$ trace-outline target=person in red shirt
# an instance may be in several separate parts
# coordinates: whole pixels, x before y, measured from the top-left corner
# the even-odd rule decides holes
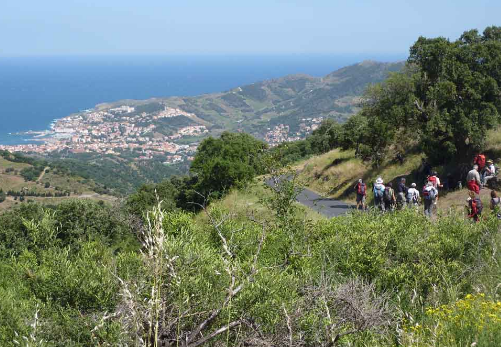
[[[479,173],[482,173],[484,168],[485,168],[486,162],[486,158],[484,154],[478,153],[477,153],[474,158],[474,164],[478,165],[479,169]]]
[[[361,178],[360,178],[358,182],[355,186],[354,188],[356,192],[357,196],[356,201],[356,207],[358,210],[361,205],[363,211],[366,209],[366,185]]]
[[[467,184],[467,186],[469,190],[475,192],[473,193],[479,194],[480,192],[481,181],[479,171],[478,164],[473,165],[473,169],[469,171],[466,178]]]

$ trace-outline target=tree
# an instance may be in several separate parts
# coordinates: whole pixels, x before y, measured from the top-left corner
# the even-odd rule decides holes
[[[260,158],[267,146],[264,142],[260,141],[245,133],[235,133],[225,132],[218,138],[210,137],[201,142],[190,169],[193,174],[198,176],[198,180],[194,189],[204,196],[213,195],[211,196],[220,197],[231,187],[241,185],[249,181],[259,174],[263,173],[263,169]]]
[[[142,216],[153,207],[157,205],[160,201],[163,210],[167,211],[171,211],[176,208],[176,204],[175,200],[178,194],[178,190],[169,180],[165,180],[158,184],[146,184],[140,187],[137,192],[129,196],[126,202],[127,211],[137,216]]]
[[[451,42],[444,38],[419,38],[411,48],[406,70],[393,74],[383,83],[370,87],[365,94],[361,115],[367,118],[367,131],[364,143],[375,163],[392,146],[412,146],[419,145],[432,161],[439,164],[454,160],[460,160],[470,156],[473,151],[482,149],[485,144],[486,132],[499,124],[501,109],[501,27],[488,27],[481,36],[476,30],[465,32],[458,40]],[[353,143],[347,142],[349,146],[354,147]]]

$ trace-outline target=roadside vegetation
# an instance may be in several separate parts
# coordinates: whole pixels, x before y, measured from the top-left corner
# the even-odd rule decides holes
[[[194,214],[174,209],[167,211],[157,204],[141,220],[128,213],[125,207],[82,201],[64,202],[52,208],[31,204],[0,216],[0,313],[2,320],[0,345],[13,347],[27,339],[32,345],[59,346],[123,345],[142,346],[181,345],[268,346],[335,345],[376,346],[400,345],[405,346],[469,346],[475,342],[485,346],[497,346],[501,313],[499,308],[500,256],[496,250],[501,244],[498,219],[491,215],[479,223],[472,223],[454,214],[432,221],[411,210],[390,214],[357,213],[330,220],[308,217],[294,204],[295,190],[286,180],[280,191],[252,185],[247,190],[231,192],[225,199],[207,206],[202,205],[200,214]],[[250,195],[257,197],[245,203]]]

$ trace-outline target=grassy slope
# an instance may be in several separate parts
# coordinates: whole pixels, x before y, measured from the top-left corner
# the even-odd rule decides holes
[[[396,163],[389,163],[384,165],[378,169],[372,169],[370,163],[365,163],[354,156],[354,151],[341,151],[337,149],[321,155],[296,164],[296,168],[301,171],[300,178],[308,188],[323,195],[338,199],[354,202],[355,198],[353,187],[359,178],[363,178],[365,182],[369,183],[374,181],[379,175],[383,178],[385,182],[392,181],[401,176],[408,176],[419,167],[421,160],[421,155],[411,155],[407,157],[403,165]]]
[[[40,193],[49,192],[56,193],[56,186],[61,191],[71,191],[72,196],[68,197],[27,197],[25,201],[34,201],[44,203],[54,204],[66,199],[77,198],[88,198],[98,200],[113,201],[113,197],[97,194],[92,190],[92,186],[79,177],[65,175],[56,173],[52,170],[45,174],[40,182],[35,182],[31,181],[27,182],[20,176],[19,171],[32,165],[12,162],[0,157],[0,188],[5,192],[10,190],[19,191],[25,188],[29,191],[35,191]],[[0,210],[4,210],[12,207],[19,203],[9,196],[3,203],[0,203]],[[6,168],[12,168],[17,171],[6,173]],[[45,182],[50,182],[50,188],[45,188]]]
[[[257,179],[247,187],[239,190],[235,189],[230,192],[225,198],[211,205],[213,207],[220,207],[232,213],[241,218],[251,216],[258,216],[261,220],[264,217],[271,217],[271,214],[268,208],[260,201],[271,194],[269,190],[264,187],[264,183],[259,179]],[[303,219],[317,221],[315,220],[325,219],[324,216],[308,208],[303,206],[298,203],[296,206],[298,207],[298,216]],[[196,219],[200,222],[206,219],[205,215],[202,213],[197,215]]]

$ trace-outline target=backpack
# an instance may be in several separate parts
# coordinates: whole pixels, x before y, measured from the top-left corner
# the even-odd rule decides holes
[[[479,199],[481,198],[476,198],[474,199],[476,204],[477,210],[477,214],[481,214],[483,209],[483,205],[481,200]]]
[[[365,195],[366,191],[366,184],[364,183],[359,183],[357,189],[357,193],[361,195]]]
[[[382,198],[384,194],[384,190],[383,189],[379,189],[376,187],[374,187],[374,194],[375,198]]]
[[[393,200],[393,189],[389,187],[386,187],[384,191],[384,200],[387,202],[389,202]]]
[[[428,181],[432,183],[434,188],[437,188],[437,177],[435,176],[430,176],[428,179]]]
[[[409,190],[407,194],[407,200],[410,202],[417,204],[418,202],[418,198],[414,191]]]
[[[425,188],[423,191],[423,196],[425,200],[432,200],[436,198],[436,193],[435,189],[429,189],[429,190]]]

